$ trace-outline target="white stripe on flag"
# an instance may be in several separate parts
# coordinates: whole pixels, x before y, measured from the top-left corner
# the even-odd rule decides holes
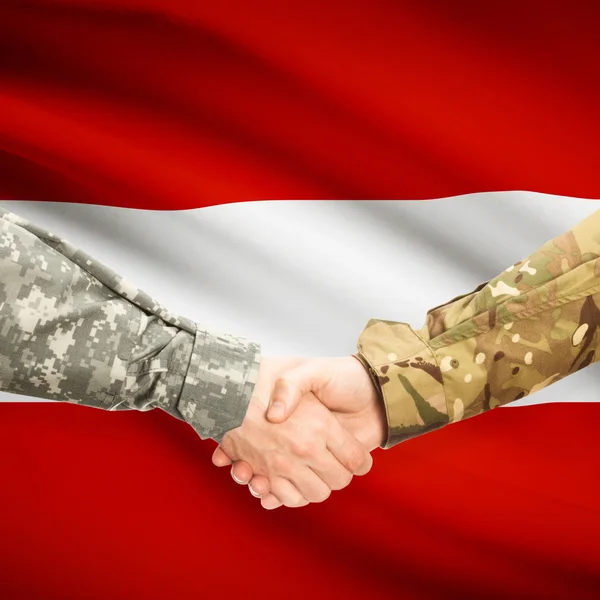
[[[6,208],[53,231],[102,261],[168,306],[172,311],[229,332],[261,341],[264,354],[346,355],[354,351],[358,335],[370,317],[410,322],[414,327],[422,327],[427,309],[469,291],[600,208],[600,202],[522,192],[480,193],[431,201],[274,201],[239,203],[184,211],[160,212],[64,203],[32,202],[2,202]],[[596,401],[598,397],[598,364],[517,403],[522,404],[558,401]],[[0,393],[0,400],[15,400],[23,397]]]

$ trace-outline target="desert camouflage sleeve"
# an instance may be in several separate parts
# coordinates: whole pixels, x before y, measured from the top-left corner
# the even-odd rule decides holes
[[[75,403],[110,410],[134,409],[147,410],[157,407],[189,423],[201,437],[220,441],[225,432],[240,425],[244,417],[258,372],[259,346],[244,339],[212,331],[189,320],[173,315],[147,295],[97,261],[60,238],[0,207],[0,389],[12,393]]]
[[[533,393],[598,360],[600,345],[600,210],[566,233],[548,242],[527,258],[511,266],[495,278],[467,294],[428,311],[425,328],[415,331],[408,324],[374,319],[369,322],[359,338],[357,356],[370,371],[382,394],[387,411],[388,437],[384,446],[388,448],[409,438],[511,402]]]

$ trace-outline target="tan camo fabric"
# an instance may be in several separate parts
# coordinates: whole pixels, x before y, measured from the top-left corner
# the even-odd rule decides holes
[[[600,313],[600,210],[569,231],[548,242],[528,257],[512,265],[496,277],[467,294],[429,311],[424,328],[414,331],[408,324],[376,319],[371,319],[359,337],[357,357],[369,368],[385,402],[388,422],[388,437],[383,447],[389,448],[402,441],[530,395],[598,360]]]
[[[226,432],[241,425],[258,375],[259,346],[245,339],[213,331],[190,320],[175,316],[146,294],[96,260],[57,236],[0,207],[0,389],[12,393],[75,403],[110,410],[160,408],[190,424],[202,438],[220,440]]]

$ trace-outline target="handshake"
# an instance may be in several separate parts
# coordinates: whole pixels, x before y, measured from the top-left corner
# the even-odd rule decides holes
[[[247,484],[252,495],[259,498],[264,509],[274,509],[280,506],[297,507],[326,500],[333,490],[340,490],[348,486],[354,476],[368,473],[372,465],[371,451],[384,443],[388,431],[384,405],[366,369],[356,357],[350,356],[337,358],[265,358],[261,360],[258,378],[245,418],[241,426],[226,433],[213,456],[213,464],[222,467],[233,464],[231,474],[236,483]]]

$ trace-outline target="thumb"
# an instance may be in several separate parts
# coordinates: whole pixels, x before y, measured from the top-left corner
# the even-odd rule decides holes
[[[269,404],[267,411],[267,419],[273,423],[281,423],[288,419],[298,407],[303,396],[310,392],[314,392],[320,388],[324,382],[324,377],[315,367],[314,361],[310,361],[298,367],[289,370],[278,377],[275,381]]]

